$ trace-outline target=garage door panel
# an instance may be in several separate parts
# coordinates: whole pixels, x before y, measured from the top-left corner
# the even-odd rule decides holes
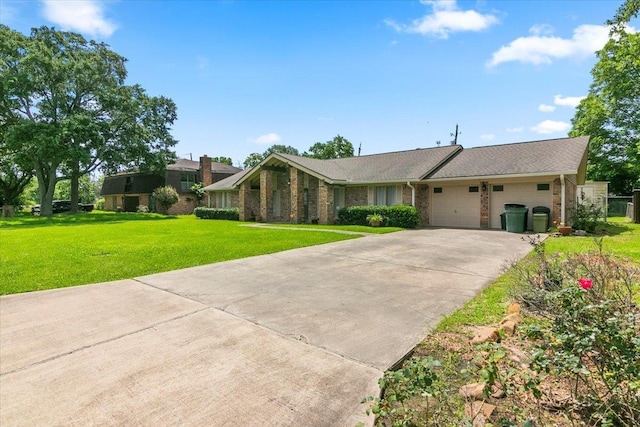
[[[547,182],[541,181],[542,182],[502,184],[496,184],[502,186],[503,191],[494,191],[494,185],[490,185],[490,227],[496,229],[501,228],[500,214],[504,212],[504,203],[516,203],[526,205],[529,209],[528,224],[528,228],[532,229],[532,215],[531,208],[538,206],[544,206],[550,209],[552,208],[553,198],[550,181],[549,190],[537,190],[537,184],[547,184]]]
[[[431,225],[436,226],[458,227],[469,228],[480,228],[480,192],[469,192],[469,186],[436,186],[433,188],[441,188],[443,192],[437,193],[432,190],[432,200]]]

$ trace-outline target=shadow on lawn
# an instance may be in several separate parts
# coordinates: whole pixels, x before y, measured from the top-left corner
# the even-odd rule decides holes
[[[631,227],[625,223],[619,222],[611,223],[613,222],[608,222],[602,227],[597,230],[597,234],[601,236],[604,235],[611,236],[615,236],[623,233],[632,231],[632,227]]]
[[[55,214],[51,218],[43,217],[35,217],[28,214],[19,214],[12,218],[0,218],[0,229],[45,227],[52,226],[69,226],[86,225],[102,223],[119,223],[133,221],[147,221],[176,220],[177,216],[172,216],[157,214],[98,212],[84,213],[71,214],[67,213]]]

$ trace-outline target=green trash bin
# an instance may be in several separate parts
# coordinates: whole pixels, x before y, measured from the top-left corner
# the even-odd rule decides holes
[[[548,222],[547,215],[546,213],[534,213],[533,216],[533,232],[536,233],[543,233],[547,232],[547,226]]]
[[[506,209],[506,231],[516,233],[521,233],[525,231],[526,225],[525,219],[528,212],[528,208],[512,207]]]

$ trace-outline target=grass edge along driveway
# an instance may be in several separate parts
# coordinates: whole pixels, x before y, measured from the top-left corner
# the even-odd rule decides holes
[[[122,214],[95,212],[90,214],[68,215],[56,215],[52,218],[21,217],[0,220],[0,295],[104,282],[259,255],[360,237],[361,235],[333,233],[310,229],[306,231],[243,226],[239,221],[201,220],[191,216],[165,216],[150,214]]]

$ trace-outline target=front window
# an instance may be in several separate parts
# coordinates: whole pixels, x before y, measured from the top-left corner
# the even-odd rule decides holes
[[[181,184],[181,191],[184,192],[191,191],[191,187],[195,184],[196,180],[196,178],[195,174],[189,173],[182,173],[180,174]]]
[[[373,191],[370,191],[370,204],[378,206],[391,206],[400,204],[401,202],[399,194],[399,186],[377,186],[372,188]]]
[[[228,192],[217,192],[215,198],[216,196],[216,208],[227,208],[231,207],[230,204],[230,193]]]

